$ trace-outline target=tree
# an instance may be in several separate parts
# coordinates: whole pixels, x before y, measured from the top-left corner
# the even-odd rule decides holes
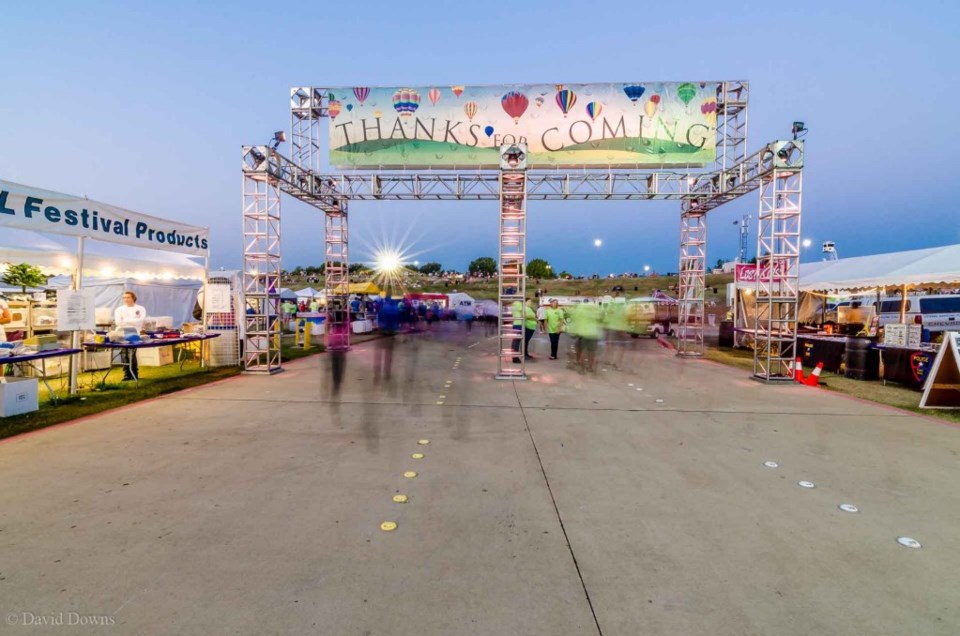
[[[490,257],[479,257],[471,262],[468,267],[468,272],[475,275],[479,274],[488,275],[493,276],[497,270],[497,264],[496,260]]]
[[[348,267],[348,272],[351,274],[357,274],[365,272],[370,271],[368,267],[361,263],[351,263]]]
[[[545,259],[535,258],[528,263],[526,272],[528,277],[543,279],[551,279],[555,277],[551,266]]]
[[[26,293],[26,287],[36,287],[45,286],[47,282],[47,278],[38,267],[25,263],[15,265],[9,265],[1,280],[6,284],[12,286],[21,286],[22,293]]]
[[[563,271],[558,274],[558,277],[562,279],[569,280],[573,279],[573,275],[566,271]]]
[[[419,267],[419,271],[424,274],[429,275],[437,275],[441,273],[442,269],[442,265],[437,262],[429,262]]]
[[[715,267],[717,269],[722,269],[726,262],[728,262],[724,259],[720,258],[718,258]]]

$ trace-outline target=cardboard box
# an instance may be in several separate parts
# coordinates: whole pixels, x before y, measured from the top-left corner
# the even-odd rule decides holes
[[[112,359],[112,352],[108,350],[102,351],[85,351],[82,356],[82,368],[84,371],[108,369],[111,365]]]
[[[138,365],[142,367],[158,367],[173,363],[174,359],[173,350],[173,346],[164,346],[137,350],[137,357]]]
[[[7,417],[35,411],[39,409],[38,394],[38,382],[36,378],[6,377],[0,384],[0,417]]]

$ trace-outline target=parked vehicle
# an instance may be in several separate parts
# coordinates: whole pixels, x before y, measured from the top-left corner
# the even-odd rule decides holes
[[[906,324],[913,324],[917,322],[918,317],[924,328],[932,332],[960,330],[960,295],[909,295],[907,299],[905,318]],[[880,318],[879,322],[881,326],[888,324],[900,322],[901,297],[883,299],[878,309]]]
[[[676,335],[671,321],[672,317],[671,308],[651,297],[630,299],[627,303],[626,317],[629,332],[635,338],[641,335],[646,335],[652,338],[656,338],[662,335]]]

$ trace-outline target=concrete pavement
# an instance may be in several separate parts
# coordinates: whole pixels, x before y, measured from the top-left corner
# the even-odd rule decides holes
[[[494,382],[493,344],[478,325],[470,334],[448,324],[432,333],[395,341],[387,378],[382,342],[363,343],[348,355],[343,386],[333,390],[329,355],[295,361],[278,377],[241,377],[0,444],[0,633],[27,633],[46,617],[112,624],[43,628],[70,633],[161,634],[686,634],[955,634],[960,632],[960,497],[957,492],[960,428],[804,387],[761,387],[733,368],[677,358],[650,340],[631,341],[619,369],[603,364],[595,376],[578,375],[561,361],[547,361],[543,340],[529,382]],[[919,539],[925,547],[915,551],[895,543],[901,534]],[[840,503],[856,503],[859,514],[840,512]],[[380,531],[382,521],[396,521],[396,531]],[[410,497],[405,505],[391,501],[396,493]],[[799,480],[815,481],[815,489],[799,488]]]

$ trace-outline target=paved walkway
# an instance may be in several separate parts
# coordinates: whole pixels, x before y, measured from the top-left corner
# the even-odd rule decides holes
[[[446,325],[436,333],[394,342],[390,378],[373,367],[389,353],[383,341],[362,344],[347,356],[345,378],[338,395],[330,380],[331,355],[295,361],[276,377],[241,377],[0,444],[0,634],[37,631],[12,623],[105,616],[110,626],[47,628],[72,634],[575,635],[757,635],[960,634],[960,497],[958,493],[960,428],[807,388],[758,386],[739,371],[700,361],[681,361],[651,340],[632,341],[621,365],[585,377],[542,355],[528,382],[494,382],[493,340]],[[895,543],[902,534],[923,542],[919,551]],[[841,503],[855,503],[860,513],[841,512]],[[393,533],[379,530],[384,520],[398,523]]]

